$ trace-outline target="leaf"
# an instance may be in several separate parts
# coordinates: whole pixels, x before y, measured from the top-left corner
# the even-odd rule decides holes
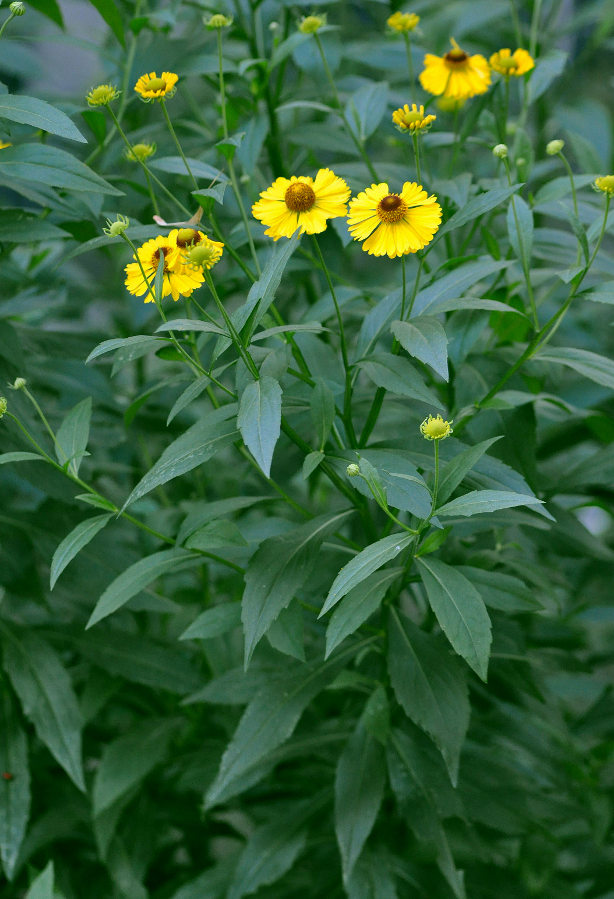
[[[125,47],[124,28],[122,18],[116,3],[112,0],[88,0],[96,9],[107,24],[121,45]]]
[[[394,876],[386,858],[381,851],[369,851],[368,846],[361,854],[345,886],[348,899],[398,899]]]
[[[568,52],[558,50],[551,50],[543,56],[536,60],[536,64],[534,69],[531,73],[528,88],[528,101],[530,105],[545,92],[551,84],[563,71],[568,57]]]
[[[439,409],[445,408],[434,391],[425,386],[422,378],[411,363],[405,358],[388,353],[379,353],[357,363],[375,384],[395,394],[412,398]]]
[[[147,335],[137,335],[126,338],[115,338],[103,341],[92,350],[85,361],[87,363],[100,356],[118,349],[137,347],[147,347],[147,351],[161,348],[165,343],[163,338],[157,338]]]
[[[3,663],[7,674],[19,698],[25,715],[34,725],[37,735],[80,790],[85,791],[81,758],[81,731],[83,723],[70,678],[55,651],[50,645],[32,633],[18,632],[3,627]]]
[[[21,124],[25,124],[69,140],[87,143],[85,138],[66,114],[44,101],[33,97],[13,95],[7,93],[0,95],[0,118],[7,119]]]
[[[455,650],[469,664],[482,680],[486,681],[492,636],[490,620],[481,596],[469,580],[456,569],[434,558],[425,559],[419,558],[416,562],[432,609],[436,616],[440,626]]]
[[[177,536],[177,543],[184,543],[186,539],[207,524],[222,517],[264,501],[270,500],[271,497],[254,495],[256,496],[236,496],[212,502],[202,502],[196,505],[182,523]]]
[[[226,182],[230,179],[222,172],[209,164],[187,156],[187,161],[194,176],[208,181],[219,182]],[[148,165],[155,169],[171,174],[182,175],[187,175],[185,164],[181,156],[169,156],[152,159],[148,161]]]
[[[156,333],[168,331],[193,331],[213,333],[224,336],[228,336],[227,332],[222,328],[212,323],[199,320],[187,319],[176,319],[166,321],[156,328]]]
[[[14,452],[9,452],[0,454],[0,465],[26,461],[45,461],[44,457],[36,453],[21,451],[16,451]]]
[[[237,602],[227,602],[215,606],[201,613],[195,620],[180,636],[179,640],[194,639],[210,639],[221,635],[239,626],[241,621],[241,604]]]
[[[88,629],[123,606],[133,597],[159,577],[172,571],[200,563],[200,559],[196,557],[191,553],[173,548],[169,550],[164,550],[143,558],[136,562],[114,579],[101,595],[86,625]]]
[[[211,382],[209,377],[203,375],[190,382],[190,384],[182,392],[173,405],[168,415],[166,423],[167,427],[181,411],[204,392]]]
[[[207,552],[223,547],[234,546],[248,546],[247,542],[234,522],[222,519],[210,522],[197,530],[189,536],[185,543],[187,548],[201,550]]]
[[[245,575],[245,589],[242,602],[242,618],[245,635],[245,666],[247,667],[256,645],[282,610],[290,603],[296,592],[303,586],[317,562],[319,550],[324,537],[335,530],[354,510],[345,511],[331,515],[320,516],[284,534],[266,539],[251,559]]]
[[[54,899],[55,894],[54,889],[54,862],[50,860],[45,868],[36,878],[25,895],[24,899]]]
[[[291,256],[299,243],[299,236],[296,232],[292,237],[274,246],[260,277],[250,288],[245,305],[237,310],[233,319],[240,331],[250,318],[251,319],[249,332],[247,336],[250,343],[254,331],[273,301],[285,269]]]
[[[543,608],[542,604],[535,598],[533,594],[520,579],[502,572],[487,570],[470,566],[460,566],[456,569],[473,583],[487,605],[493,608],[509,613],[533,611]]]
[[[436,280],[432,283],[418,292],[414,303],[413,314],[418,315],[433,307],[437,308],[443,301],[461,296],[467,291],[484,279],[499,272],[510,265],[510,261],[496,261],[488,257],[459,266]]]
[[[245,443],[265,475],[269,477],[273,454],[280,432],[282,397],[282,391],[278,382],[270,376],[264,376],[248,385],[242,394],[237,420],[237,425]]]
[[[335,780],[335,830],[341,854],[344,882],[350,877],[355,864],[372,829],[382,801],[385,783],[385,764],[382,745],[368,733],[361,722],[350,738],[337,764]]]
[[[534,225],[533,224],[533,212],[521,196],[514,198],[508,207],[507,214],[507,226],[510,243],[515,253],[525,266],[529,266],[532,250]]]
[[[321,450],[323,450],[333,425],[336,414],[334,395],[326,383],[322,378],[317,378],[310,397],[310,410],[312,423],[316,434],[316,446]]]
[[[511,197],[523,185],[516,184],[506,187],[496,187],[469,200],[465,206],[457,211],[439,230],[436,235],[436,239],[449,232],[485,214]]]
[[[86,520],[77,525],[58,546],[53,555],[50,572],[50,589],[52,590],[62,572],[75,557],[114,516],[110,512]]]
[[[298,602],[294,601],[280,613],[267,632],[266,636],[271,646],[278,651],[301,661],[305,662],[303,611]]]
[[[133,490],[124,504],[124,509],[157,487],[195,468],[209,459],[236,439],[237,434],[234,422],[227,420],[236,413],[236,405],[230,404],[206,414],[168,447],[150,470],[146,473]]]
[[[392,686],[398,701],[410,719],[433,739],[445,760],[452,782],[456,785],[460,753],[469,723],[470,710],[464,674],[457,659],[448,652],[448,645],[444,637],[425,633],[397,610],[392,608],[390,614],[388,657],[388,668]]]
[[[437,509],[435,514],[439,517],[452,516],[462,516],[467,517],[477,514],[525,505],[542,505],[543,502],[535,497],[508,491],[486,490],[474,490],[445,504]]]
[[[311,475],[325,458],[325,453],[321,451],[315,451],[306,455],[302,467],[302,476],[304,480],[308,479]],[[0,461],[1,463],[1,456]]]
[[[391,330],[402,346],[408,353],[433,368],[444,380],[448,381],[447,346],[447,338],[444,328],[436,318],[429,316],[418,316],[409,322],[397,321],[392,323]]]
[[[92,397],[87,397],[76,405],[66,416],[57,432],[55,445],[56,457],[60,465],[64,466],[68,463],[68,471],[76,476],[86,449],[89,436],[90,423],[92,407]]]
[[[368,576],[398,555],[414,539],[414,535],[407,533],[390,535],[370,545],[359,553],[339,572],[330,589],[319,617],[327,612],[352,589],[365,580]]]
[[[0,772],[5,775],[4,782],[0,784],[0,856],[7,878],[12,881],[18,856],[30,814],[30,774],[28,762],[28,745],[26,735],[21,727],[7,690],[0,697],[0,708],[2,715],[2,727],[0,731]]]
[[[484,454],[501,437],[494,437],[466,449],[461,452],[443,466],[440,473],[438,496],[439,502],[445,502],[448,498],[461,483],[466,475]]]
[[[0,159],[0,176],[10,182],[16,180],[24,181],[30,184],[38,184],[81,192],[104,194],[123,196],[123,192],[113,187],[83,163],[66,151],[47,145],[31,143],[3,149]]]
[[[366,140],[377,128],[386,110],[388,99],[389,86],[387,82],[378,82],[368,81],[352,94],[347,104],[345,114],[350,125],[360,141]]]
[[[614,361],[608,358],[589,351],[573,347],[547,347],[539,351],[533,358],[533,361],[560,364],[571,368],[590,380],[614,390]]]
[[[325,658],[327,658],[342,640],[357,630],[363,622],[367,620],[380,605],[388,588],[397,577],[402,573],[403,569],[398,568],[375,572],[346,594],[332,614],[326,633],[326,651]]]

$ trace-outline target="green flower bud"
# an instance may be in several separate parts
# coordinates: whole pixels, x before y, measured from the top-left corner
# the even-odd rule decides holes
[[[107,219],[107,227],[103,229],[103,233],[108,236],[113,238],[122,235],[125,230],[129,227],[130,222],[128,218],[122,215],[118,215],[116,220],[114,221]]]
[[[3,419],[2,418],[6,412],[7,411],[8,405],[6,398],[2,396],[0,396],[0,419]]]
[[[566,143],[561,139],[554,139],[549,142],[546,146],[546,151],[547,155],[553,156],[559,154],[563,149]]]
[[[12,389],[17,390],[24,389],[27,384],[27,380],[22,377],[17,377],[12,385]]]
[[[233,19],[222,14],[214,14],[209,17],[203,19],[205,26],[210,30],[221,29],[232,25]]]
[[[17,2],[17,0],[13,0],[15,1],[10,3],[9,8],[13,16],[23,16],[26,10],[24,2]]]
[[[355,477],[360,475],[360,469],[358,464],[354,463],[351,463],[347,466],[346,473],[349,477]]]
[[[503,144],[497,144],[492,151],[494,156],[500,159],[505,159],[508,155],[508,149],[507,145]]]
[[[310,15],[302,18],[298,25],[299,31],[304,34],[314,34],[324,26],[326,25],[327,19],[326,15]]]

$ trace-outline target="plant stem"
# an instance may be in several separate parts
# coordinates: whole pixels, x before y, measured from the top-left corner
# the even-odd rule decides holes
[[[411,51],[411,44],[409,36],[407,32],[403,32],[404,42],[405,42],[406,52],[410,82],[412,88],[415,83],[415,76],[413,63],[413,59]]]
[[[180,155],[189,176],[192,181],[195,190],[198,190],[198,184],[192,172],[177,136],[173,125],[167,110],[165,100],[162,98],[160,102],[166,123],[170,133]]]
[[[432,509],[431,518],[437,507],[437,500],[439,484],[439,471],[440,467],[439,458],[439,440],[434,440],[434,455],[435,459],[434,482],[432,496]]]
[[[224,307],[217,292],[212,278],[208,269],[204,269],[205,280],[210,290],[216,304],[223,318],[235,347],[255,380],[259,380],[260,376],[252,356],[246,348],[231,319]]]
[[[420,160],[419,141],[418,136],[415,131],[412,134],[412,139],[414,150],[416,169],[417,180],[420,185],[422,181],[421,174]]]
[[[526,255],[515,202],[515,197],[512,193],[511,200],[511,204],[515,225],[521,264],[524,276],[535,331],[539,331],[539,321],[535,299],[531,280],[529,260]],[[505,167],[508,183],[511,188],[512,182],[510,167],[508,158],[504,157],[503,161]]]

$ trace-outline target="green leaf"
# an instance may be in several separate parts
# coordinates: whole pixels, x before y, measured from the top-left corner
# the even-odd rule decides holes
[[[123,197],[123,192],[113,187],[83,163],[66,151],[47,145],[31,143],[3,149],[0,159],[0,176],[10,182],[15,180],[24,181],[28,184],[39,184],[81,192],[105,194]]]
[[[354,92],[347,103],[345,115],[357,137],[362,141],[366,140],[377,128],[386,110],[388,99],[389,86],[387,82],[380,82],[368,81]]]
[[[290,603],[296,593],[304,584],[315,566],[323,539],[337,528],[354,510],[345,511],[331,515],[320,516],[284,534],[266,539],[251,559],[245,575],[245,589],[242,602],[242,618],[245,635],[245,666],[247,667],[256,645],[282,610]]]
[[[112,0],[88,0],[96,9],[107,24],[121,45],[125,47],[124,28],[122,18],[116,3]]]
[[[319,617],[329,611],[336,603],[373,573],[383,566],[387,562],[393,559],[414,540],[414,535],[407,533],[397,533],[384,538],[372,544],[360,552],[339,572],[331,587]]]
[[[91,397],[87,397],[75,406],[66,416],[57,432],[55,445],[56,457],[60,465],[68,467],[68,471],[76,476],[86,450],[89,434],[92,405]]]
[[[80,790],[85,791],[81,758],[81,731],[83,724],[70,678],[55,651],[50,645],[32,633],[18,632],[3,627],[3,663],[7,674],[19,698],[25,715],[34,725],[37,735]]]
[[[36,878],[25,895],[24,899],[54,899],[55,894],[54,889],[54,862],[50,860],[45,868]]]
[[[540,506],[543,502],[535,497],[508,491],[488,490],[474,490],[443,505],[436,510],[436,515],[440,517],[444,516],[459,516],[468,517],[477,514],[525,505],[530,506]]]
[[[442,636],[425,633],[406,617],[395,609],[391,609],[390,616],[388,655],[388,668],[392,685],[397,699],[409,718],[432,738],[443,756],[453,784],[457,781],[460,754],[469,722],[470,710],[464,674],[457,659],[449,653],[447,641]]]
[[[436,235],[436,239],[449,232],[485,214],[511,197],[523,185],[515,184],[507,187],[497,187],[475,197],[453,215],[439,230]]]
[[[349,899],[399,899],[395,884],[395,879],[391,869],[388,865],[386,856],[381,851],[369,851],[368,846],[362,853],[345,885],[345,889]]]
[[[480,281],[499,272],[510,265],[510,261],[495,261],[491,257],[459,266],[436,280],[431,284],[419,291],[414,302],[413,314],[418,315],[433,307],[437,308],[443,301],[461,296]]]
[[[187,156],[187,161],[194,176],[208,181],[219,182],[226,182],[230,179],[218,169],[202,161]],[[170,156],[152,159],[147,163],[153,168],[166,173],[178,175],[187,175],[185,164],[181,156]]]
[[[190,382],[190,384],[182,392],[173,405],[168,415],[166,423],[167,427],[179,413],[202,394],[211,383],[210,378],[204,375]]]
[[[281,281],[282,276],[291,256],[299,243],[299,236],[296,232],[291,238],[278,243],[273,247],[268,260],[259,279],[251,287],[245,305],[235,312],[234,322],[241,330],[247,321],[251,318],[248,340],[251,340],[251,336],[274,300],[275,294]]]
[[[159,577],[175,570],[199,564],[200,560],[191,553],[173,548],[169,550],[164,550],[145,557],[136,562],[114,579],[101,595],[86,625],[88,629],[123,606],[133,597]]]
[[[325,458],[325,453],[321,451],[315,451],[306,455],[302,467],[302,476],[304,480],[308,479],[311,475]],[[0,461],[1,463],[1,456]]]
[[[336,414],[334,395],[326,383],[322,378],[317,378],[310,397],[310,410],[312,423],[316,434],[316,439],[315,443],[319,450],[323,450],[333,425]]]
[[[184,543],[186,539],[207,524],[232,513],[271,499],[271,497],[254,495],[256,496],[236,496],[212,502],[204,501],[196,505],[182,523],[176,539],[179,544]]]
[[[234,522],[222,519],[210,522],[197,530],[189,536],[185,543],[187,548],[210,552],[215,549],[231,546],[248,546],[247,542]]]
[[[50,589],[53,589],[60,575],[73,559],[114,516],[110,512],[86,520],[77,525],[58,546],[53,555],[50,572]]]
[[[395,394],[412,398],[438,409],[445,409],[435,392],[425,386],[422,378],[411,363],[405,358],[388,353],[379,353],[357,363],[375,384]]]
[[[547,347],[539,351],[533,358],[533,361],[560,364],[571,368],[590,380],[614,390],[614,361],[605,357],[589,351],[573,347]]]
[[[501,437],[494,437],[466,449],[461,452],[443,466],[441,470],[438,491],[438,498],[440,502],[445,502],[448,498],[461,483],[466,475],[486,452]]]
[[[12,95],[7,93],[0,95],[0,117],[36,128],[69,140],[87,143],[85,138],[66,114],[44,101],[33,97]]]
[[[444,329],[437,318],[429,316],[418,316],[409,322],[401,321],[392,322],[391,330],[402,346],[408,353],[433,368],[444,380],[448,380],[447,346],[448,340]]]
[[[486,681],[492,636],[490,620],[481,596],[474,586],[458,570],[434,558],[425,559],[419,558],[416,562],[432,609],[436,616],[440,626],[455,650],[470,666],[482,680]]]
[[[533,213],[522,197],[516,196],[507,208],[507,226],[510,243],[516,256],[528,267],[531,259],[533,239]]]
[[[372,829],[382,801],[385,783],[385,764],[382,745],[368,733],[361,722],[350,738],[338,762],[335,779],[335,830],[340,850],[344,882],[350,877],[355,864]]]
[[[194,639],[210,639],[221,635],[239,626],[241,622],[241,604],[237,602],[231,602],[217,605],[201,613],[195,620],[180,636],[179,640]]]
[[[36,453],[21,451],[16,451],[14,452],[9,452],[0,454],[0,465],[26,461],[45,461],[44,457]]]
[[[502,572],[487,570],[470,566],[460,566],[456,569],[465,576],[475,587],[481,595],[485,603],[491,607],[509,613],[533,611],[543,608],[542,604],[535,598],[533,594],[520,579]]]
[[[192,331],[213,333],[228,337],[228,333],[222,328],[212,323],[199,320],[187,319],[177,319],[166,321],[156,328],[156,333],[170,331]]]
[[[548,51],[545,55],[537,59],[535,67],[531,73],[528,88],[528,101],[530,105],[545,92],[551,84],[563,71],[569,54],[567,52],[556,49]]]
[[[153,466],[138,483],[129,496],[124,505],[124,509],[157,487],[195,468],[209,459],[222,449],[228,446],[236,439],[237,433],[234,423],[231,419],[236,412],[236,405],[230,404],[206,414],[168,447]]]
[[[69,238],[70,234],[65,230],[61,229],[49,222],[33,216],[28,216],[10,209],[0,211],[0,241],[8,243],[28,243]]]
[[[271,646],[278,651],[301,661],[305,661],[303,611],[298,602],[294,601],[280,613],[267,632],[266,636]]]
[[[115,338],[103,341],[92,350],[85,361],[87,363],[100,356],[118,349],[147,347],[147,351],[158,349],[165,344],[164,338],[157,338],[147,335],[136,335],[126,338]]]
[[[237,420],[237,424],[245,444],[252,454],[266,477],[270,477],[270,470],[273,454],[280,432],[282,397],[282,391],[278,382],[270,376],[265,376],[248,384],[242,395]]]
[[[2,727],[0,731],[0,771],[5,776],[0,784],[0,856],[7,878],[12,880],[20,847],[24,836],[30,813],[30,774],[28,762],[28,745],[26,735],[22,729],[8,692],[4,691],[0,698],[0,709],[2,717]]]
[[[390,731],[390,705],[387,694],[386,689],[382,684],[378,684],[365,705],[361,719],[366,730],[384,746],[387,742]]]

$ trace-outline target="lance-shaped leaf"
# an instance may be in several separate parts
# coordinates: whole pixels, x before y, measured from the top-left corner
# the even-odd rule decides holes
[[[409,322],[397,321],[392,323],[391,330],[403,348],[411,355],[433,368],[444,380],[448,381],[447,344],[447,338],[444,328],[437,318],[430,316],[418,316]]]
[[[77,525],[58,546],[52,558],[50,574],[50,589],[52,589],[63,571],[74,558],[113,517],[113,513],[106,513],[86,520]]]
[[[463,480],[465,476],[474,466],[484,454],[500,437],[494,437],[466,449],[456,455],[442,467],[440,474],[438,493],[439,502],[445,502]]]
[[[25,832],[30,810],[30,776],[28,762],[28,747],[26,735],[21,727],[8,692],[4,691],[0,699],[0,711],[2,715],[2,726],[0,730],[0,770],[4,776],[4,783],[0,785],[0,856],[7,878],[12,879],[19,851]]]
[[[585,377],[610,389],[614,389],[614,363],[611,359],[589,351],[573,347],[547,347],[539,351],[534,357],[534,361],[559,364],[569,367]]]
[[[87,397],[70,410],[57,431],[55,449],[59,464],[63,466],[68,465],[68,471],[74,475],[78,475],[79,468],[87,446],[89,434],[92,405],[91,397]]]
[[[445,408],[436,394],[425,385],[421,376],[406,358],[388,353],[381,353],[370,356],[358,363],[370,379],[378,386],[400,396],[406,396],[420,401],[432,407],[439,409]]]
[[[53,861],[49,861],[47,865],[41,873],[37,876],[24,898],[25,899],[54,899],[55,894],[54,885],[55,880],[54,875],[54,865]]]
[[[10,181],[14,179],[32,184],[40,184],[80,192],[117,195],[124,195],[121,191],[112,186],[86,165],[71,154],[56,147],[35,143],[31,143],[3,149],[0,161],[0,176]]]
[[[354,588],[340,601],[332,615],[326,632],[326,656],[327,658],[340,642],[360,627],[380,605],[388,588],[397,577],[402,573],[403,569],[399,568],[394,568],[375,572]]]
[[[245,443],[265,475],[269,477],[273,454],[280,432],[282,397],[282,391],[278,381],[268,375],[248,384],[242,395],[237,420],[237,425]]]
[[[540,506],[544,502],[535,497],[508,491],[486,490],[475,490],[445,504],[435,511],[438,517],[457,516],[469,517],[473,515],[525,505],[530,506]]]
[[[6,93],[0,97],[0,118],[28,125],[69,140],[86,143],[86,139],[66,114],[44,101],[33,97],[13,95]]]

